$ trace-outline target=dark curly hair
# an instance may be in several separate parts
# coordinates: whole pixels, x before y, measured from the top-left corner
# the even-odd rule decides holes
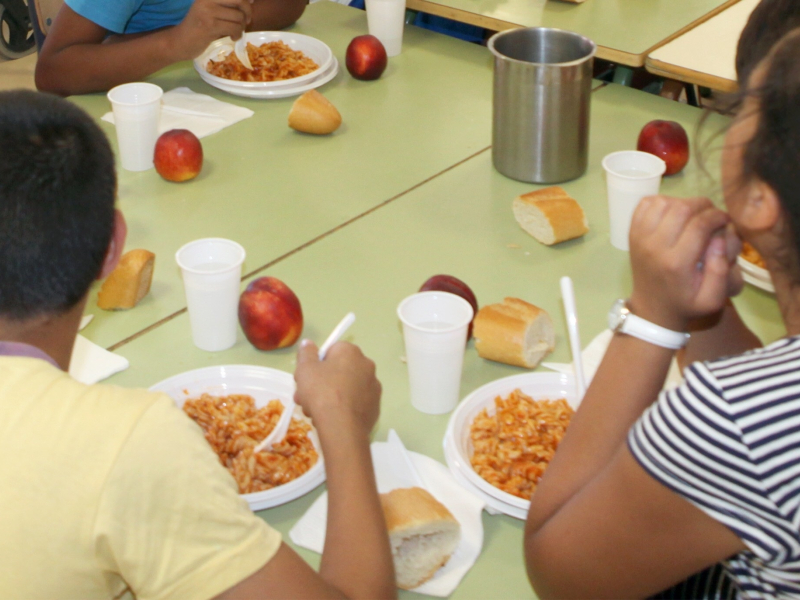
[[[0,92],[0,316],[15,320],[22,320],[44,314],[59,313],[77,305],[99,274],[113,232],[116,185],[113,153],[105,136],[93,119],[72,103],[52,95],[28,91]]]

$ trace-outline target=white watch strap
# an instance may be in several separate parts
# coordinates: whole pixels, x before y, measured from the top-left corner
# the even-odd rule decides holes
[[[688,333],[677,332],[660,326],[635,315],[629,312],[626,316],[621,328],[621,332],[658,346],[676,350],[685,346],[690,336]]]

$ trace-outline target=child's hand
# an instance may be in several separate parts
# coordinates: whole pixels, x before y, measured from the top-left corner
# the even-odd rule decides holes
[[[252,17],[252,0],[195,0],[183,21],[172,30],[175,35],[174,45],[175,51],[185,59],[192,59],[201,54],[211,42],[223,37],[228,36],[235,40],[239,38]]]
[[[344,342],[338,342],[330,348],[324,361],[319,361],[316,344],[304,342],[299,349],[295,374],[297,386],[295,400],[312,419],[321,436],[354,433],[369,434],[379,415],[381,390],[381,385],[375,376],[375,364],[363,355],[357,346]]]
[[[741,245],[729,226],[729,218],[726,213],[714,207],[710,200],[703,198],[683,199],[656,196],[643,199],[633,216],[630,234],[631,263],[633,274],[633,291],[630,301],[632,312],[659,325],[678,331],[686,331],[689,321],[715,313],[723,308],[728,297],[738,293],[742,286],[742,277],[735,260]]]

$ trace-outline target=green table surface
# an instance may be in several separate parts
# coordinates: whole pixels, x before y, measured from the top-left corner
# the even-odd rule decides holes
[[[513,197],[537,187],[507,179],[492,169],[490,150],[484,151],[378,210],[293,254],[265,271],[289,284],[301,299],[305,316],[304,336],[320,342],[347,311],[354,311],[358,319],[346,336],[375,360],[384,391],[381,417],[374,438],[383,441],[390,427],[397,430],[410,450],[421,452],[443,462],[442,441],[449,415],[425,415],[411,408],[400,326],[395,306],[433,273],[453,273],[470,284],[481,304],[501,301],[504,296],[517,296],[549,310],[557,329],[556,349],[548,360],[568,362],[570,358],[558,282],[565,273],[573,277],[584,345],[605,327],[605,315],[613,300],[630,293],[628,254],[610,246],[604,181],[600,161],[606,153],[634,147],[641,126],[653,118],[675,119],[692,132],[701,114],[700,110],[620,86],[609,85],[593,93],[589,172],[563,187],[585,207],[591,230],[584,238],[554,247],[542,246],[518,227],[510,210]],[[253,350],[241,334],[234,348],[220,353],[203,353],[191,344],[188,317],[183,314],[118,349],[131,363],[131,368],[108,381],[125,386],[148,386],[169,376],[195,368],[224,364],[258,364],[292,372],[295,348],[269,352]],[[481,556],[452,596],[456,598],[534,598],[525,575],[522,559],[523,523],[511,517],[484,515],[484,546]],[[773,296],[749,287],[736,301],[748,322],[767,340],[781,336],[780,322]],[[461,396],[494,379],[520,373],[525,370],[480,359],[471,341],[466,350]],[[716,194],[719,185],[692,161],[682,174],[665,179],[661,191],[675,195]],[[257,513],[285,535],[322,491],[323,486],[296,501]],[[717,173],[718,152],[706,151],[709,171]],[[714,116],[705,126],[710,132],[723,126],[727,120]],[[299,548],[300,554],[316,566],[319,556]]]
[[[332,136],[314,136],[291,131],[286,121],[294,99],[256,100],[228,95],[202,82],[190,63],[181,63],[157,73],[150,80],[167,90],[182,86],[252,109],[256,115],[203,139],[205,162],[201,175],[193,181],[178,184],[165,181],[153,170],[137,173],[119,170],[119,204],[128,222],[127,248],[145,248],[157,254],[152,292],[132,311],[107,312],[97,309],[93,290],[88,311],[97,315],[86,337],[107,348],[185,307],[184,291],[174,259],[175,251],[186,242],[203,237],[223,237],[238,241],[248,251],[243,273],[250,273],[404,192],[491,144],[491,63],[487,49],[415,27],[407,27],[402,55],[392,59],[380,80],[365,82],[350,77],[344,66],[344,55],[351,38],[367,32],[365,12],[328,1],[309,5],[294,29],[327,42],[342,65],[338,76],[319,90],[339,109],[344,125]],[[111,108],[104,94],[73,97],[74,101],[98,119]],[[115,127],[101,121],[115,146]]]
[[[550,27],[574,31],[586,36],[598,43],[598,57],[633,66],[641,66],[648,51],[660,45],[723,7],[738,0],[671,0],[667,2],[659,0],[586,0],[582,5],[552,0],[407,0],[407,7],[496,30],[507,29],[511,27]]]

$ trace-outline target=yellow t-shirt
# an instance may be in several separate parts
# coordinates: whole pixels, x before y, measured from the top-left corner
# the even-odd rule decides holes
[[[256,572],[273,557],[281,542],[280,534],[254,515],[238,494],[236,484],[206,442],[199,427],[163,395],[105,385],[85,386],[43,360],[19,357],[0,357],[0,598],[114,598],[131,594],[140,600],[166,598],[210,599]]]

